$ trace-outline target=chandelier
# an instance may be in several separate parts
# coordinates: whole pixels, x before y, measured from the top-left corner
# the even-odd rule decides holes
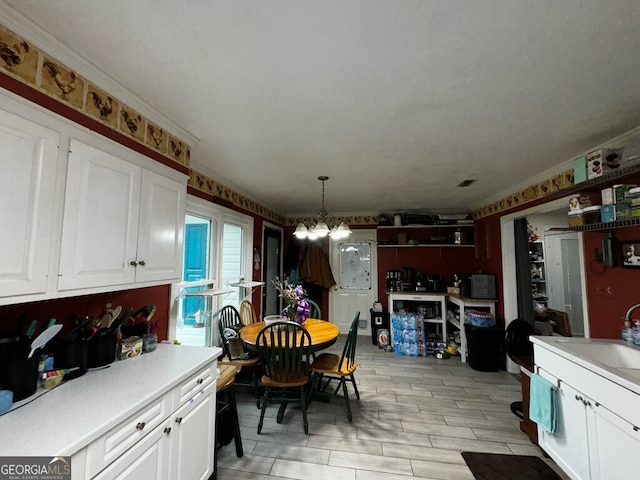
[[[338,223],[326,212],[324,203],[325,191],[324,182],[330,177],[324,176],[317,177],[322,183],[322,204],[320,212],[316,216],[314,223],[308,227],[303,223],[299,223],[294,233],[296,237],[302,239],[307,238],[311,240],[326,237],[328,234],[334,241],[348,237],[352,233],[348,225],[344,222]]]

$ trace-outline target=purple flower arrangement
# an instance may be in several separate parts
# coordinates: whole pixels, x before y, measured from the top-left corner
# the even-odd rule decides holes
[[[274,279],[273,283],[279,293],[279,295],[283,300],[285,306],[280,315],[287,317],[289,321],[292,321],[301,324],[308,318],[310,311],[308,302],[306,300],[307,294],[304,288],[300,285],[293,285],[285,281],[283,283],[278,279]]]

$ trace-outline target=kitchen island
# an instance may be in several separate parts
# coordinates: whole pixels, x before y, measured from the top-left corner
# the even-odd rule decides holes
[[[194,347],[160,344],[155,351],[89,371],[84,375],[43,393],[39,391],[0,418],[0,456],[72,456],[72,478],[115,478],[127,472],[132,473],[138,468],[146,473],[144,478],[197,478],[188,474],[182,475],[186,470],[201,475],[200,467],[213,473],[213,458],[215,423],[215,386],[217,375],[217,359],[223,351],[216,347]],[[182,452],[182,445],[199,445],[205,458],[193,459],[199,452]]]

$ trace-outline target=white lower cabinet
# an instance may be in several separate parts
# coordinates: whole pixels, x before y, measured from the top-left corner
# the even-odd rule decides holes
[[[97,480],[206,480],[213,474],[216,409],[216,381],[210,372],[215,372],[217,363],[213,363],[189,378],[130,418],[89,445],[84,455],[83,476]],[[173,402],[174,410],[169,414],[166,407]],[[186,399],[181,395],[187,391],[192,392]]]
[[[171,463],[169,480],[203,480],[209,478],[213,470],[214,448],[215,448],[214,439],[216,411],[215,384],[211,384],[199,392],[185,405],[173,415],[173,423],[170,434],[171,440]]]
[[[167,432],[170,422],[166,422],[151,431],[145,437],[126,452],[95,478],[97,480],[120,480],[124,479],[132,480],[171,479],[168,475],[168,464],[170,456],[170,446],[171,442]]]
[[[551,435],[542,429],[538,428],[538,443],[559,465],[566,473],[577,479],[586,479],[591,478],[589,472],[589,447],[588,438],[587,409],[583,401],[585,397],[579,392],[564,382],[560,382],[560,387],[558,391],[558,431]],[[539,375],[557,385],[558,379],[539,368]]]
[[[638,395],[625,388],[557,355],[534,346],[534,356],[539,375],[558,386],[558,428],[554,434],[547,433],[542,428],[538,428],[538,440],[540,447],[574,480],[611,480],[635,478],[637,468],[633,464],[634,459],[640,450],[640,429],[622,416],[638,415],[633,411],[628,411],[629,407],[636,408],[638,404]]]

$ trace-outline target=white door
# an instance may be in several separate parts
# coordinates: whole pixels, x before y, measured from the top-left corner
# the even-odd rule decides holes
[[[545,263],[547,278],[547,285],[548,307],[568,313],[573,336],[585,336],[585,330],[582,296],[581,265],[579,255],[578,241],[577,233],[572,234],[550,235],[545,236]]]
[[[141,168],[112,155],[72,139],[70,144],[62,238],[59,284],[61,290],[133,283],[136,274],[135,269],[130,263],[136,261],[141,172]]]
[[[4,111],[0,111],[0,203],[0,285],[0,296],[7,296],[38,293],[45,293],[47,286],[47,277],[52,239],[52,223],[59,137],[56,132]]]
[[[348,238],[338,241],[330,241],[331,249],[330,263],[337,285],[337,289],[330,289],[329,299],[330,321],[337,325],[343,334],[347,333],[356,311],[360,312],[361,323],[365,328],[358,328],[358,334],[370,335],[370,309],[376,299],[377,293],[377,249],[375,240],[376,234],[375,230],[355,230]]]
[[[182,277],[182,272],[185,199],[186,194],[184,185],[178,182],[153,172],[143,169],[142,175],[138,242],[136,276],[136,282],[162,280],[177,281]]]

